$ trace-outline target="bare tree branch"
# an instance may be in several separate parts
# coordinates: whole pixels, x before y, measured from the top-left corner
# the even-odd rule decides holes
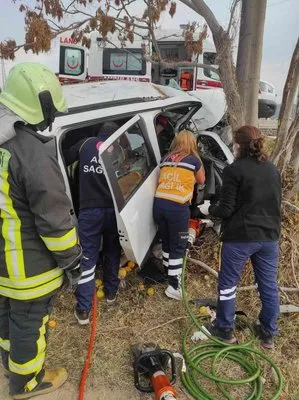
[[[233,23],[235,17],[235,13],[237,6],[240,2],[240,0],[234,0],[233,5],[232,3],[230,14],[230,18],[227,30],[227,32],[230,36],[230,31],[233,24]]]
[[[203,17],[206,21],[214,36],[216,34],[222,29],[218,21],[215,16],[211,10],[204,1],[205,0],[191,0],[193,1],[187,0],[181,0],[183,3],[187,5]],[[190,1],[191,3],[194,7],[190,7]]]
[[[151,39],[157,55],[159,60],[162,58],[161,55],[161,53],[155,36],[154,30],[151,27],[150,31]]]
[[[218,68],[213,67],[210,65],[205,64],[196,62],[183,61],[179,62],[169,61],[161,59],[162,60],[158,61],[151,59],[151,57],[144,55],[144,59],[151,62],[151,63],[156,65],[160,65],[166,68],[181,67],[197,67],[206,69],[210,71],[212,71],[218,74],[219,72]]]
[[[61,4],[61,5],[64,11],[64,12],[68,12],[68,10],[72,7],[75,2],[76,4],[76,0],[72,0],[74,1],[71,1],[69,5],[65,8],[64,4],[63,3],[62,1]]]
[[[191,9],[196,12],[198,12],[197,8],[195,6],[192,2],[192,0],[180,0],[180,1]]]

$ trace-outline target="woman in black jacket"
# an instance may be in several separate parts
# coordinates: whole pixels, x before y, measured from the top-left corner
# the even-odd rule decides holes
[[[252,263],[256,281],[262,304],[259,322],[256,326],[256,331],[263,347],[270,348],[275,347],[273,337],[278,333],[277,320],[279,313],[279,300],[277,280],[278,259],[279,253],[280,219],[281,189],[281,181],[279,173],[273,164],[269,161],[263,151],[263,140],[259,129],[252,126],[243,126],[235,132],[233,149],[236,159],[234,163],[225,168],[223,176],[223,185],[219,204],[212,205],[207,209],[206,205],[199,207],[202,212],[222,219],[222,235],[221,270],[219,274],[218,291],[219,292],[216,322],[208,328],[211,334],[230,343],[236,342],[233,332],[233,328],[235,312],[236,290],[243,268],[249,258]]]

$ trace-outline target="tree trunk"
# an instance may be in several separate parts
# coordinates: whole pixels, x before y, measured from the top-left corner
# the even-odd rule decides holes
[[[264,27],[266,12],[267,0],[242,0],[242,6],[239,42],[237,64],[237,78],[239,90],[244,112],[245,123],[257,126],[258,122],[258,97],[261,65],[262,57],[263,41]]]
[[[252,48],[251,44],[253,40],[254,30],[254,2],[248,2],[244,0],[242,3],[241,14],[241,18],[239,36],[236,72],[238,85],[241,99],[244,110],[247,106],[247,100],[246,96],[248,87],[248,79],[250,66],[251,52]]]
[[[293,167],[295,173],[297,174],[299,171],[299,132],[298,131],[295,139],[294,144],[294,145],[290,162],[292,167]]]
[[[217,62],[219,66],[219,72],[225,95],[229,114],[229,121],[233,131],[237,130],[241,126],[245,123],[243,110],[236,79],[236,72],[233,59],[231,42],[228,33],[222,29],[213,34],[213,37],[217,53]]]
[[[287,145],[289,145],[291,139],[294,134],[294,130],[290,128],[292,124],[292,115],[294,108],[298,91],[299,79],[299,41],[298,39],[291,61],[287,78],[284,89],[283,98],[281,108],[280,116],[279,125],[276,144],[272,157],[274,164],[282,168],[286,163],[286,155],[285,153]]]
[[[203,0],[181,0],[181,2],[187,5],[195,11],[205,19],[212,33],[217,53],[217,62],[219,66],[220,79],[223,85],[223,88],[226,98],[231,128],[235,130],[244,124],[243,108],[240,99],[237,82],[236,81],[236,73],[232,53],[232,44],[228,33],[222,28],[211,10]]]

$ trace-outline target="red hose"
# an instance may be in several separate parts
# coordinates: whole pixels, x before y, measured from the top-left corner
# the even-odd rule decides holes
[[[96,291],[95,291],[93,300],[92,313],[92,324],[90,338],[87,355],[84,367],[82,372],[79,389],[79,400],[84,400],[84,391],[89,369],[93,348],[95,338],[96,330],[96,324],[97,298]]]

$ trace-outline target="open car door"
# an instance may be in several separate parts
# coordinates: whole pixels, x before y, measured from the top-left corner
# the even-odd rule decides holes
[[[118,228],[122,247],[128,259],[135,261],[140,267],[143,262],[156,235],[156,228],[153,218],[153,203],[157,182],[159,170],[144,122],[141,117],[138,115],[131,119],[120,128],[103,143],[99,150],[99,160],[104,170],[113,199],[116,212]]]

